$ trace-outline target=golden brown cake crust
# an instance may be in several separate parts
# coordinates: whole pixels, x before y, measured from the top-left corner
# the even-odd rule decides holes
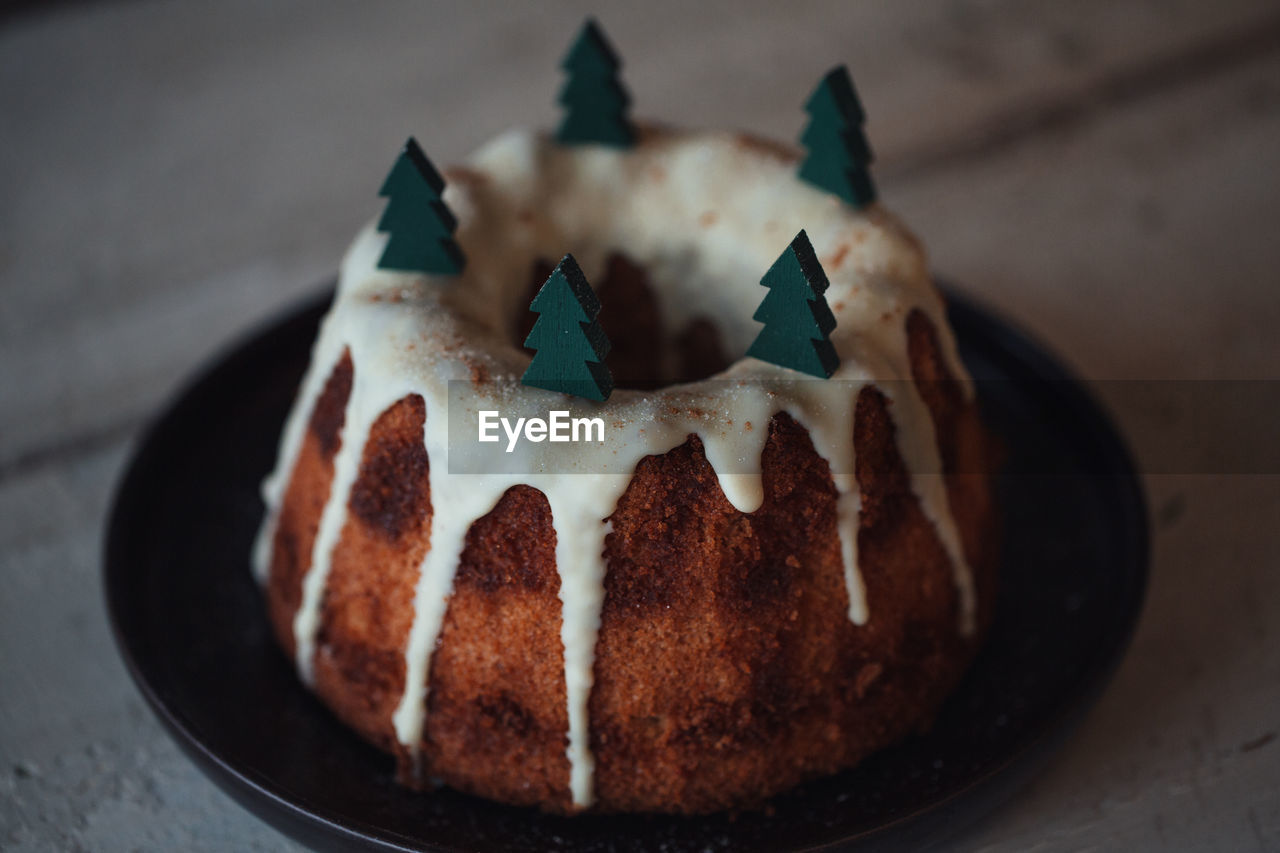
[[[701,812],[747,806],[803,780],[838,770],[928,724],[969,663],[989,622],[995,586],[995,514],[989,472],[989,442],[975,409],[946,370],[935,330],[923,313],[913,312],[906,320],[912,370],[937,429],[951,503],[978,592],[978,632],[967,639],[957,632],[959,602],[950,559],[912,494],[885,395],[868,386],[858,396],[853,440],[863,504],[857,542],[871,619],[862,627],[851,623],[836,530],[836,494],[828,465],[814,450],[806,429],[784,413],[751,428],[769,430],[762,461],[766,501],[756,513],[741,513],[726,501],[696,435],[672,451],[643,459],[611,517],[603,607],[588,709],[597,811]],[[537,489],[518,485],[470,529],[430,668],[422,757],[424,774],[463,790],[507,802],[570,811],[567,722],[554,532],[546,499]],[[390,715],[403,688],[405,643],[412,618],[414,579],[429,538],[431,514],[420,400],[409,396],[383,413],[373,428],[328,580],[315,661],[317,693],[341,718],[376,745],[395,752]],[[352,365],[346,358],[328,380],[289,483],[274,543],[269,599],[272,621],[287,651],[303,573],[333,470],[333,416],[350,390]]]

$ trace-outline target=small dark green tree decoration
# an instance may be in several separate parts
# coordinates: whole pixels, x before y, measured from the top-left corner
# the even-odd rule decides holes
[[[829,283],[805,231],[801,230],[760,281],[769,290],[752,318],[766,324],[748,350],[746,355],[822,378],[829,378],[839,365],[839,358],[829,338],[837,323],[823,295]]]
[[[531,302],[530,309],[539,316],[523,345],[536,351],[532,361],[521,380],[522,384],[600,401],[607,400],[613,389],[613,378],[604,361],[611,344],[596,319],[602,306],[572,255],[566,254]]]
[[[410,137],[381,187],[378,195],[390,199],[377,225],[378,230],[390,234],[378,264],[379,268],[446,275],[460,274],[465,265],[465,258],[453,236],[458,222],[441,198],[445,183],[423,152],[414,138]]]
[[[868,168],[874,156],[862,129],[865,116],[846,66],[838,66],[825,75],[804,106],[811,119],[800,139],[808,153],[798,169],[801,178],[841,198],[851,205],[861,208],[875,201],[877,195]]]
[[[567,109],[556,136],[562,144],[598,144],[621,148],[631,147],[635,140],[635,132],[627,117],[630,97],[618,77],[621,62],[594,19],[588,18],[561,65],[569,76],[558,96],[558,102]]]

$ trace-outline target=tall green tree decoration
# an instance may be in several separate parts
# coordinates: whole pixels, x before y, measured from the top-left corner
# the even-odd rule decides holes
[[[522,384],[565,393],[597,401],[606,401],[613,389],[613,378],[604,361],[611,344],[596,319],[602,306],[572,255],[566,254],[531,302],[530,310],[540,315],[523,345],[536,351],[532,361],[521,380]]]
[[[855,207],[861,208],[876,200],[876,192],[868,168],[874,156],[862,129],[865,116],[846,66],[837,66],[824,76],[804,106],[811,119],[800,138],[808,153],[798,169],[801,178],[839,197]]]
[[[635,140],[635,132],[627,117],[631,98],[619,79],[620,60],[595,21],[588,18],[561,64],[569,76],[558,96],[558,102],[567,109],[557,133],[557,140],[563,144],[598,144],[621,148],[631,147]]]
[[[829,338],[837,324],[823,294],[830,285],[805,231],[801,230],[760,281],[769,290],[752,317],[765,325],[746,353],[753,357],[822,378],[829,378],[839,365],[839,358]]]
[[[389,199],[376,228],[390,234],[378,264],[379,268],[446,275],[455,275],[461,272],[465,264],[464,256],[453,236],[458,223],[442,199],[445,184],[414,138],[410,136],[381,187],[378,195]]]

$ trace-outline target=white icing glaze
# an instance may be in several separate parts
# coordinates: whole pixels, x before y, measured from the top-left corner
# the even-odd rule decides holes
[[[430,545],[419,572],[406,657],[406,689],[392,719],[398,739],[416,757],[423,734],[431,651],[439,635],[467,531],[511,486],[525,482],[546,494],[555,528],[569,722],[567,740],[573,803],[591,805],[593,761],[588,744],[587,709],[604,586],[607,521],[641,457],[666,452],[697,433],[728,501],[741,512],[753,512],[764,502],[761,457],[771,416],[784,410],[807,428],[816,451],[829,463],[837,493],[838,530],[851,620],[864,625],[870,614],[858,568],[856,538],[860,498],[854,473],[853,418],[858,390],[872,382],[888,397],[913,489],[953,563],[961,610],[960,632],[973,630],[972,582],[947,498],[931,417],[911,378],[904,324],[913,307],[931,316],[952,374],[972,393],[919,247],[895,219],[877,206],[858,212],[797,180],[792,162],[726,133],[652,133],[630,152],[591,147],[563,148],[519,130],[497,138],[474,157],[469,171],[451,171],[445,198],[459,219],[458,238],[470,262],[459,278],[433,278],[376,269],[385,238],[367,225],[343,261],[336,303],[322,328],[303,387],[282,437],[278,468],[263,486],[268,513],[255,548],[256,573],[265,580],[279,508],[315,402],[344,348],[350,351],[355,372],[329,499],[324,509],[294,626],[300,672],[309,679],[329,562],[347,517],[347,503],[370,427],[379,413],[409,393],[423,396],[432,511]],[[680,329],[696,317],[713,317],[730,352],[744,352],[759,328],[750,317],[763,295],[758,279],[802,227],[806,229],[831,282],[826,295],[838,322],[832,337],[842,364],[829,381],[801,379],[791,371],[745,357],[711,380],[649,392],[618,390],[605,405],[518,385],[529,358],[515,345],[513,328],[534,259],[574,254],[590,279],[599,275],[610,252],[621,251],[649,272],[667,328]],[[601,445],[520,442],[504,473],[455,473],[482,467],[470,454],[503,452],[500,446],[448,442],[449,408],[510,410],[515,405],[569,410],[572,417],[604,416],[610,426]]]

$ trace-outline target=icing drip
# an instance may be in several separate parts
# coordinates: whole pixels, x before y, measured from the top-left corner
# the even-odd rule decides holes
[[[959,630],[962,635],[971,635],[975,629],[975,596],[971,572],[949,502],[935,430],[926,405],[914,383],[895,383],[899,390],[907,390],[893,397],[896,407],[912,409],[908,416],[914,428],[909,430],[898,427],[898,445],[911,479],[912,488],[926,517],[931,521],[952,565],[959,602]]]
[[[325,588],[330,571],[333,554],[348,520],[351,493],[359,475],[363,456],[373,424],[383,412],[413,391],[398,383],[380,383],[367,376],[366,366],[377,361],[361,359],[367,351],[361,336],[356,335],[338,349],[350,351],[354,367],[352,383],[339,436],[341,442],[334,458],[332,483],[313,543],[310,566],[303,579],[302,599],[293,623],[296,663],[301,679],[308,685],[313,683],[315,641],[321,615]]]
[[[561,636],[564,647],[565,679],[568,707],[568,756],[571,763],[570,789],[574,805],[585,806],[591,804],[594,761],[589,748],[588,701],[593,679],[594,652],[604,594],[604,542],[608,529],[606,519],[629,482],[629,476],[613,475],[591,484],[589,488],[563,489],[548,495],[556,531],[556,565],[561,577],[560,595],[563,605]]]
[[[410,631],[406,653],[406,685],[404,694],[393,715],[393,722],[398,740],[416,761],[424,727],[430,652],[441,630],[454,577],[471,523],[489,512],[513,481],[499,478],[499,482],[469,483],[460,489],[448,478],[448,442],[431,439],[441,429],[442,413],[428,409],[424,437],[431,463],[429,472],[432,515],[429,548],[420,567],[414,602],[415,618]]]
[[[321,610],[321,602],[330,568],[332,552],[346,523],[349,498],[357,477],[360,462],[370,429],[377,413],[371,411],[364,398],[368,396],[360,367],[356,368],[340,435],[341,442],[334,459],[334,471],[330,493],[322,512],[318,529],[314,539],[309,568],[303,580],[302,600],[293,622],[297,667],[302,680],[309,685],[313,683],[314,644]]]
[[[799,422],[807,425],[816,451],[829,463],[837,493],[837,527],[851,622],[864,625],[869,617],[864,586],[857,565],[857,536],[861,496],[856,479],[853,437],[854,408],[861,386],[851,391],[848,387],[826,388],[824,383],[804,382],[803,386],[810,392],[828,398],[817,402],[817,411],[788,410]]]
[[[431,662],[468,530],[517,483],[540,488],[549,503],[555,532],[568,719],[566,742],[572,800],[578,808],[591,805],[593,770],[587,715],[605,578],[604,545],[612,513],[640,458],[674,449],[696,433],[727,500],[740,512],[755,512],[764,501],[761,459],[771,417],[785,411],[807,428],[815,450],[828,464],[837,493],[837,526],[851,621],[864,625],[872,613],[858,568],[857,533],[861,499],[855,476],[853,429],[857,393],[872,383],[888,398],[912,488],[952,562],[960,608],[960,632],[974,627],[972,582],[947,496],[932,419],[911,377],[904,320],[917,307],[932,319],[951,373],[973,395],[919,248],[891,216],[877,207],[857,212],[796,180],[793,164],[724,134],[657,134],[625,153],[594,147],[561,148],[526,132],[503,135],[477,154],[469,171],[451,173],[445,199],[459,219],[458,239],[470,261],[462,277],[438,279],[379,270],[375,265],[387,238],[366,226],[343,262],[337,299],[314,348],[312,363],[281,440],[278,466],[262,490],[269,510],[253,552],[258,578],[265,581],[280,506],[315,402],[344,349],[350,350],[354,372],[330,494],[322,513],[294,626],[299,670],[309,681],[330,561],[347,519],[347,506],[369,430],[380,413],[409,393],[423,396],[432,513],[429,546],[420,566],[405,660],[406,686],[392,720],[397,738],[416,759],[423,741]],[[832,336],[842,363],[830,380],[796,380],[797,374],[753,359],[742,359],[712,379],[648,393],[620,390],[604,405],[519,386],[528,358],[512,341],[511,328],[533,260],[574,253],[590,280],[617,249],[648,270],[667,328],[681,328],[696,317],[714,317],[730,350],[743,352],[759,327],[749,319],[760,298],[759,277],[800,227],[806,228],[831,281],[827,296],[839,324]],[[450,442],[449,425],[455,414],[518,408],[527,412],[568,409],[571,417],[603,416],[610,426],[602,444],[521,443],[509,457],[505,474],[483,464],[497,446]]]

